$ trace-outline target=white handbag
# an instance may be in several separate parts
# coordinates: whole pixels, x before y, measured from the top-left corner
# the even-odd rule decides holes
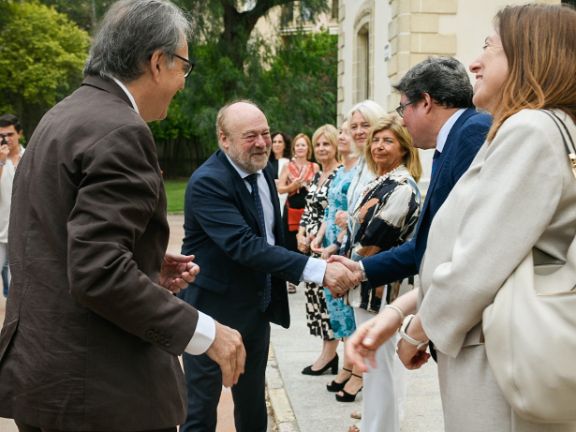
[[[533,422],[556,423],[576,421],[576,238],[569,247],[566,263],[561,264],[535,265],[534,260],[536,252],[531,251],[510,276],[498,292],[493,303],[483,311],[483,329],[488,360],[496,379],[506,399],[517,414]],[[576,177],[576,168],[573,150],[571,162]],[[560,125],[556,123],[564,137]],[[558,119],[566,131],[565,125]]]

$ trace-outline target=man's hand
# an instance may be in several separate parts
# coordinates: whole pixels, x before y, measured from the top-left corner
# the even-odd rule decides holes
[[[346,292],[361,283],[363,274],[362,270],[359,263],[345,257],[338,255],[333,255],[328,258],[328,264],[338,264],[345,267],[353,276],[347,280],[342,278],[338,279],[339,285],[344,291],[342,293]],[[335,294],[330,285],[323,285],[328,287]]]
[[[354,273],[340,263],[336,262],[329,263],[327,265],[323,281],[323,286],[329,288],[332,293],[335,297],[341,297],[351,288],[358,285],[361,281],[361,275],[358,273]]]
[[[8,157],[10,150],[8,145],[6,144],[1,144],[0,147],[0,162],[4,162],[5,163]]]
[[[176,254],[169,254],[167,253],[164,258],[162,263],[159,281],[159,284],[173,293],[177,293],[181,290],[185,288],[194,281],[196,276],[200,270],[199,266],[193,263],[194,257],[193,255],[187,256]]]
[[[343,256],[339,255],[332,255],[328,261],[328,262],[332,263],[333,262],[337,262],[343,265],[349,269],[351,271],[357,273],[361,273],[362,271],[361,267],[359,263]]]
[[[229,387],[237,383],[240,375],[244,373],[246,354],[240,333],[232,328],[223,325],[215,321],[216,329],[215,338],[211,346],[206,352],[209,358],[216,362],[221,368],[223,385]]]

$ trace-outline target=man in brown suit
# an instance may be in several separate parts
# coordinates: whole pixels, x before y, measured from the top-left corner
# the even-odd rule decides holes
[[[13,275],[0,342],[0,416],[14,418],[21,431],[173,431],[185,419],[186,387],[177,356],[185,351],[191,354],[207,354],[221,366],[226,385],[235,384],[244,367],[245,353],[239,333],[216,322],[172,295],[193,280],[198,270],[189,256],[164,256],[168,240],[165,194],[153,138],[146,122],[164,118],[173,95],[182,88],[191,67],[186,39],[190,27],[180,10],[166,0],[124,0],[113,5],[94,40],[81,87],[47,113],[38,126],[19,165],[14,182],[10,230],[10,263]]]

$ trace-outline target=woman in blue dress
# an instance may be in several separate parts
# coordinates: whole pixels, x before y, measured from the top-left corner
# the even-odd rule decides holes
[[[358,155],[348,127],[348,121],[345,121],[339,129],[338,138],[338,149],[341,159],[342,165],[337,171],[330,185],[328,192],[328,206],[325,210],[323,223],[316,238],[311,245],[311,249],[325,259],[339,251],[342,239],[346,231],[347,223],[346,218],[339,218],[338,212],[348,212],[348,206],[347,193],[356,171],[356,167],[358,160]],[[336,339],[345,339],[353,333],[356,327],[353,310],[342,298],[334,298],[328,289],[324,289],[325,296],[331,325]],[[337,392],[343,389],[354,373],[357,379],[361,379],[361,373],[355,373],[350,362],[344,358],[344,363],[338,374],[332,382],[326,385],[329,392]]]

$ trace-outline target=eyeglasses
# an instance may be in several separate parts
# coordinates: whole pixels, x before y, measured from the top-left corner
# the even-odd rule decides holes
[[[394,110],[398,113],[399,116],[403,118],[406,107],[416,102],[408,102],[404,104],[400,103],[398,107]]]
[[[179,55],[174,53],[173,56],[187,63],[187,67],[184,73],[184,77],[187,78],[194,68],[195,65],[194,62]]]

